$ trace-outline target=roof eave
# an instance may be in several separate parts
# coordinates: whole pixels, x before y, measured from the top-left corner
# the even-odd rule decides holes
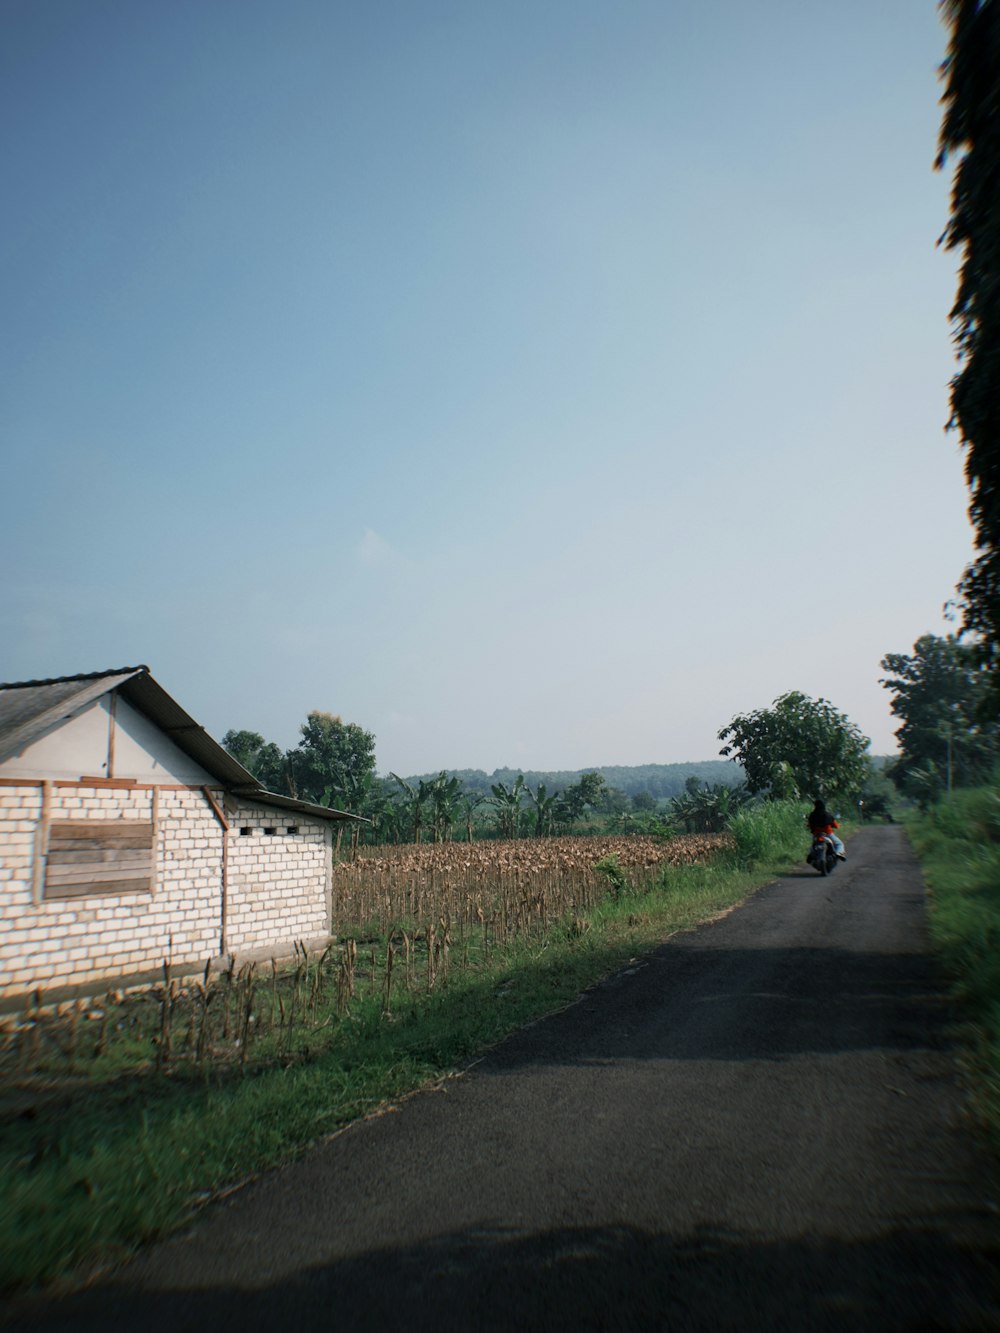
[[[293,811],[329,821],[348,821],[369,824],[373,821],[365,817],[271,792],[259,786],[255,787],[244,786],[231,788],[234,795],[245,800]]]

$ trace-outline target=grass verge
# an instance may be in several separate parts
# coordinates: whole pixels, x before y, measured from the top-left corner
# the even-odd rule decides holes
[[[975,1109],[995,1140],[1000,1144],[1000,787],[989,786],[957,792],[924,815],[913,815],[906,821],[909,834],[920,861],[931,899],[931,929],[963,1017]]]
[[[68,1079],[4,1088],[0,1172],[0,1283],[8,1292],[124,1258],[138,1246],[176,1227],[223,1188],[296,1157],[312,1143],[386,1103],[440,1079],[527,1022],[571,1002],[586,988],[677,931],[711,918],[731,907],[803,854],[802,811],[774,807],[739,815],[734,828],[736,850],[708,864],[668,868],[656,888],[636,894],[622,874],[609,879],[609,894],[585,919],[569,917],[541,936],[496,950],[451,973],[446,986],[396,999],[388,1015],[377,992],[355,999],[347,1016],[335,1017],[309,1034],[307,1048],[286,1052],[284,1062],[255,1070],[91,1073],[76,1069]]]

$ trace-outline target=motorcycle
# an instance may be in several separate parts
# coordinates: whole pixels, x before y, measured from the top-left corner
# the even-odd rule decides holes
[[[833,843],[827,834],[819,834],[814,836],[811,848],[806,862],[811,865],[823,876],[831,874],[838,864],[838,859]]]

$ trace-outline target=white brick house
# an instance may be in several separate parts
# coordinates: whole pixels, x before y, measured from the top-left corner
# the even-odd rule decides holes
[[[333,825],[355,816],[270,793],[191,718],[142,666],[81,676],[0,686],[0,1004],[38,988],[57,994],[149,979],[168,957],[176,973],[202,970],[206,961],[233,953],[242,958],[289,954],[298,940],[312,946],[328,939],[332,926]]]

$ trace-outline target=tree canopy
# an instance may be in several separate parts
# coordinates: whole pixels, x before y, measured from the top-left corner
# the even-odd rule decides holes
[[[352,810],[359,809],[374,775],[375,765],[375,735],[354,723],[344,723],[340,717],[327,712],[311,711],[301,729],[301,739],[298,746],[290,754],[295,793],[304,799],[327,805],[335,802]]]
[[[941,168],[954,154],[958,159],[953,178],[950,218],[942,239],[947,247],[962,252],[958,291],[950,314],[960,369],[951,382],[951,426],[957,430],[966,449],[966,469],[978,555],[966,571],[959,590],[965,628],[977,633],[981,659],[992,665],[1000,664],[1000,391],[1000,178],[1000,0],[943,0],[942,9],[951,37],[942,72],[945,80],[944,111],[936,165]]]
[[[868,738],[828,701],[792,691],[776,699],[770,707],[734,717],[717,735],[725,743],[720,753],[741,763],[749,792],[785,798],[852,795],[863,788],[869,771]]]
[[[247,730],[229,730],[222,738],[221,745],[270,791],[285,795],[287,784],[287,763],[285,755],[277,744],[267,741],[258,733]]]
[[[672,798],[668,806],[670,818],[690,833],[715,833],[725,831],[733,815],[746,804],[751,795],[745,785],[733,788],[721,783],[710,785],[701,783],[694,777],[686,785],[684,793]]]
[[[229,730],[222,738],[222,746],[270,790],[324,805],[337,805],[358,813],[362,809],[374,780],[375,756],[375,739],[372,733],[353,723],[344,723],[337,715],[313,710],[300,730],[301,738],[297,747],[284,752],[274,742],[266,742],[260,734],[249,730]]]
[[[956,636],[939,637],[928,634],[917,640],[911,654],[888,654],[880,663],[887,676],[879,682],[892,694],[891,712],[902,721],[896,733],[901,752],[890,772],[897,786],[923,804],[953,785],[969,785],[987,776],[997,756],[997,725],[983,720],[983,702],[990,688],[989,673],[979,665],[977,648],[961,642]]]

